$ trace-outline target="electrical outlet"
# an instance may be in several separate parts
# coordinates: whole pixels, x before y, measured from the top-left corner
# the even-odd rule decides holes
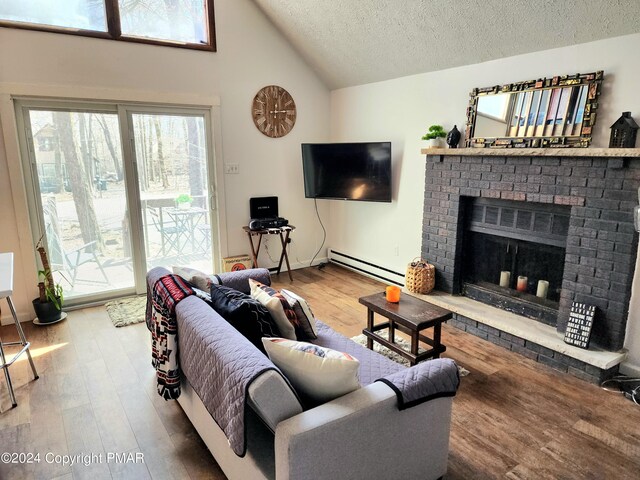
[[[225,164],[225,174],[239,174],[239,164]]]
[[[396,244],[394,247],[394,254],[396,257],[399,256],[399,245]]]

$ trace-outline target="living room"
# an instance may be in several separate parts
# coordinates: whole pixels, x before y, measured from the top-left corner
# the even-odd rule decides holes
[[[635,89],[640,70],[635,53],[640,44],[638,2],[588,2],[583,6],[550,4],[540,7],[522,2],[494,10],[476,1],[453,12],[432,12],[423,6],[370,6],[331,5],[329,14],[310,2],[220,1],[215,2],[215,52],[0,27],[0,203],[0,252],[14,252],[13,300],[30,342],[41,379],[34,383],[25,360],[10,366],[19,405],[12,411],[5,383],[0,383],[0,443],[25,452],[32,450],[92,453],[91,445],[101,451],[142,452],[148,456],[143,469],[119,470],[111,464],[84,470],[78,466],[0,466],[4,478],[81,477],[91,471],[117,478],[179,477],[224,478],[179,406],[155,396],[148,353],[149,332],[141,325],[114,330],[103,307],[70,309],[68,321],[42,328],[28,326],[33,318],[32,299],[37,295],[38,273],[34,212],[30,203],[17,104],[37,111],[43,98],[52,111],[56,101],[109,105],[117,113],[139,105],[204,110],[215,181],[207,192],[215,196],[216,246],[209,273],[221,271],[221,258],[250,252],[244,227],[249,221],[249,198],[278,195],[280,213],[297,226],[288,249],[294,281],[283,274],[273,276],[274,285],[308,297],[316,317],[350,338],[366,326],[366,311],[357,298],[383,290],[386,284],[331,264],[320,271],[307,267],[329,261],[330,249],[403,275],[410,260],[424,252],[425,162],[437,163],[422,152],[421,137],[431,123],[464,130],[470,93],[474,88],[604,70],[591,148],[608,148],[611,125],[627,110],[638,119],[640,104]],[[446,324],[442,334],[448,356],[470,371],[453,402],[448,478],[587,478],[632,478],[640,457],[638,435],[626,430],[638,420],[637,405],[589,383],[528,359]],[[300,145],[309,142],[392,142],[392,203],[317,200],[305,198]],[[278,139],[264,135],[255,127],[250,106],[255,94],[267,85],[281,85],[294,98],[297,112],[294,129]],[[633,377],[640,377],[640,327],[637,267],[622,338],[626,356],[619,371]],[[281,246],[277,237],[271,237],[258,258],[260,266],[276,267]],[[2,300],[2,336],[15,337],[11,314]],[[111,387],[117,389],[116,407],[98,399]],[[419,36],[430,29],[438,50],[427,49]],[[519,389],[533,397],[499,401]],[[137,422],[134,412],[150,407],[153,412]],[[176,466],[153,451],[155,433],[158,447]],[[549,391],[536,398],[529,384]],[[110,417],[122,430],[108,429]],[[520,408],[534,420],[518,418]],[[486,34],[484,23],[500,34]],[[516,430],[531,427],[531,437]],[[482,428],[494,429],[482,439]],[[433,1],[430,10],[445,8]],[[395,25],[383,36],[387,22]],[[112,353],[101,342],[112,342]],[[148,467],[155,460],[161,469]]]

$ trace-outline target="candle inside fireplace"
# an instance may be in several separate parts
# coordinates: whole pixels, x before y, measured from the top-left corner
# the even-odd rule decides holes
[[[510,280],[511,272],[507,271],[501,271],[500,276],[500,280],[499,284],[501,288],[502,287],[508,288],[510,285]]]
[[[526,276],[518,276],[517,283],[517,288],[516,286],[517,291],[521,292],[525,292],[527,291],[527,287],[528,279]]]
[[[539,280],[537,285],[537,289],[536,296],[540,298],[546,299],[548,294],[549,282],[545,280]]]

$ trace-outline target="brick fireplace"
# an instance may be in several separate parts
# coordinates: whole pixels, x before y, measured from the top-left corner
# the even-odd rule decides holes
[[[543,259],[552,246],[559,267],[559,273],[540,269],[531,277],[557,276],[548,304],[539,302],[546,316],[537,319],[555,327],[560,334],[564,333],[572,301],[597,305],[598,311],[592,334],[592,345],[607,351],[618,351],[623,345],[636,258],[638,237],[634,229],[633,211],[638,202],[638,188],[640,184],[640,162],[633,158],[610,157],[610,149],[523,150],[495,150],[461,149],[457,152],[442,150],[435,154],[427,154],[424,197],[422,255],[437,267],[436,289],[453,294],[468,294],[469,280],[470,240],[474,235],[483,238],[487,232],[529,249],[532,236],[538,238]],[[534,229],[535,220],[518,222],[518,218],[528,219],[528,211],[544,220]],[[498,283],[497,275],[490,271],[481,278],[484,283]],[[536,304],[535,296],[528,294],[521,305]],[[467,329],[468,319],[460,317],[455,324]],[[568,361],[561,369],[567,370],[572,362]],[[500,303],[490,296],[489,301],[495,305]],[[537,316],[523,311],[523,315],[533,318]],[[512,311],[518,312],[518,298]],[[552,359],[556,358],[552,352],[546,352]],[[480,332],[487,331],[476,325]]]

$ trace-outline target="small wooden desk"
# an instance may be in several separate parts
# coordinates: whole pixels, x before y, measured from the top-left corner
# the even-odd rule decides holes
[[[438,358],[440,354],[446,351],[446,346],[441,343],[441,323],[452,318],[452,312],[404,293],[399,303],[391,303],[386,301],[384,292],[359,298],[359,302],[368,308],[367,327],[362,331],[367,338],[367,348],[373,349],[373,340],[379,343],[409,360],[412,365],[429,358]],[[395,329],[397,329],[411,336],[411,351],[407,352],[395,343]],[[374,312],[390,320],[374,326]],[[418,353],[420,340],[433,347],[425,352]],[[427,337],[420,332],[429,328],[434,328],[433,338]],[[388,328],[388,340],[374,332]]]
[[[0,337],[0,367],[4,372],[10,399],[12,403],[12,408],[16,408],[17,404],[10,375],[9,368],[23,353],[26,353],[35,380],[39,378],[29,349],[30,343],[27,341],[22,328],[18,320],[14,305],[11,298],[13,291],[13,253],[0,253],[0,298],[6,298],[8,304],[13,317],[20,341],[16,342],[3,342]],[[4,346],[21,346],[22,348],[8,361],[5,355]]]
[[[279,235],[281,241],[282,249],[277,270],[277,274],[280,274],[283,260],[285,260],[289,277],[292,282],[293,280],[286,248],[289,241],[289,237],[291,233],[297,227],[291,225],[281,227],[256,230],[251,230],[248,226],[244,226],[243,230],[247,233],[250,245],[253,264],[253,268],[259,268],[257,258],[259,254],[263,235],[268,235],[275,234]],[[254,246],[253,237],[258,235],[258,242],[257,247]]]

